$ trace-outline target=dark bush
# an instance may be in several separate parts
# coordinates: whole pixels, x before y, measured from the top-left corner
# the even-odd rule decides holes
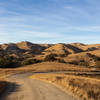
[[[99,60],[100,62],[100,57],[97,56],[90,53],[87,53],[87,55],[96,61]]]
[[[89,48],[85,51],[90,51],[99,50],[95,47],[90,47],[92,48]]]
[[[63,79],[65,77],[60,76],[56,76],[56,79],[59,80]]]
[[[80,67],[81,66],[85,66],[88,67],[89,65],[90,64],[86,61],[82,61],[84,62],[79,62]]]
[[[54,54],[51,54],[47,55],[44,59],[44,61],[53,61],[57,60],[56,57],[58,55]]]
[[[60,63],[67,63],[63,60],[65,59],[58,59],[56,60]]]
[[[4,57],[0,57],[0,68],[12,68],[17,67],[19,63],[18,64],[18,59],[12,56],[6,56]]]
[[[98,100],[99,92],[94,92],[93,90],[89,90],[91,91],[88,91],[88,98],[93,98],[94,100]]]
[[[79,60],[81,61],[73,61],[69,62],[69,64],[80,65],[80,66],[84,66],[88,67],[89,65],[89,63],[88,62],[84,60]]]
[[[68,63],[71,64],[77,65],[80,64],[76,61],[72,61]]]
[[[96,66],[94,67],[100,68],[100,61],[96,61]]]
[[[26,59],[28,60],[24,60],[22,63],[22,65],[27,65],[34,64],[42,62],[41,60],[35,59]]]
[[[60,57],[66,57],[68,55],[66,54],[59,54]]]

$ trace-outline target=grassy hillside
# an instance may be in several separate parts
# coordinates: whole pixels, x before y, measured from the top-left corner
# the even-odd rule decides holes
[[[90,67],[90,66],[94,67],[96,66],[96,62],[98,62],[98,60],[95,60],[92,56],[88,56],[87,53],[91,53],[89,54],[100,57],[100,44],[90,45],[79,43],[63,44],[65,43],[51,44],[35,44],[27,41],[23,41],[25,42],[15,43],[1,44],[0,47],[0,67],[3,68],[4,68],[8,67],[13,68],[29,64],[33,64],[43,62],[45,62],[46,55],[47,56],[51,54],[55,54],[56,55],[55,58],[56,60],[57,58],[58,62],[65,62],[69,64],[77,65],[81,66]],[[12,57],[15,60],[11,60]],[[12,64],[9,62],[13,61]]]
[[[44,52],[44,54],[49,53],[63,54],[67,55],[70,54],[75,53],[82,52],[84,51],[76,47],[69,44],[63,44],[59,43],[61,44],[54,44],[56,45],[49,47],[51,48],[47,48]]]
[[[80,43],[71,43],[71,45],[75,46],[85,51],[92,51],[100,49],[100,44],[89,44],[91,45]]]

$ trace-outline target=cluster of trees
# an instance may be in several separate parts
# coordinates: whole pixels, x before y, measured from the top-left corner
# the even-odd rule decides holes
[[[12,56],[3,56],[5,57],[0,57],[0,68],[14,68],[18,66],[19,64],[17,63],[19,63],[17,58],[16,58]]]
[[[33,59],[35,58],[29,59],[23,59],[17,58],[13,56],[0,56],[0,68],[13,68],[25,65],[34,64],[39,63],[45,61],[51,61],[49,62],[53,61],[57,61],[61,63],[67,63],[62,59],[58,59],[57,57],[59,56],[56,54],[51,54],[47,55],[44,59],[45,60]],[[58,55],[62,57],[66,56],[63,54],[62,55]]]
[[[42,60],[32,59],[21,60],[15,57],[11,56],[3,56],[5,57],[0,57],[0,68],[13,68],[25,65],[33,64],[42,62],[40,61]]]
[[[69,62],[69,64],[80,65],[80,66],[84,66],[88,67],[89,65],[89,63],[88,62],[84,60],[79,60],[81,61],[73,61]]]
[[[44,59],[44,61],[48,61],[52,62],[53,61],[58,61],[60,63],[67,63],[63,60],[65,59],[60,59],[56,57],[59,55],[55,54],[51,54],[47,55]]]
[[[29,59],[22,61],[21,65],[27,65],[34,64],[42,62],[42,60],[34,59]]]
[[[85,60],[76,61],[66,62],[65,62],[63,58],[57,56],[59,55],[55,54],[51,54],[53,53],[46,55],[44,59],[45,60],[33,59],[35,58],[27,59],[19,59],[15,57],[11,56],[1,56],[0,59],[0,68],[14,68],[20,66],[32,64],[39,63],[44,61],[48,61],[51,62],[56,61],[60,63],[65,63],[77,65],[89,67],[89,62]],[[96,64],[96,66],[94,66],[100,68],[100,58],[96,56],[89,53],[87,53],[88,56],[95,60]],[[65,55],[60,55],[63,56]]]
[[[46,55],[46,58],[45,56],[44,61],[54,61],[58,59],[56,57],[58,56],[55,54],[48,54],[50,55]]]

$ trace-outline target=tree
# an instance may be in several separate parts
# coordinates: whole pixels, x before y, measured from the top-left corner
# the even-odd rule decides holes
[[[50,54],[46,56],[44,60],[47,61],[53,61],[57,60],[56,57],[58,55],[54,54]]]
[[[7,56],[3,57],[0,57],[0,68],[13,68],[17,66],[18,66],[18,59],[12,56]]]

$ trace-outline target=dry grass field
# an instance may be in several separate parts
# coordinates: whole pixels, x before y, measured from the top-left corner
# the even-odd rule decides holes
[[[82,67],[74,65],[61,63],[55,62],[44,62],[42,63],[34,64],[21,67],[17,68],[2,69],[0,69],[0,92],[2,92],[5,88],[7,84],[7,82],[6,81],[8,76],[12,74],[20,73],[29,72],[46,72],[61,71],[89,71],[87,72],[92,71],[97,71],[97,70],[92,68]],[[51,78],[49,79],[53,78],[57,79],[55,78],[56,76],[55,75],[51,75]],[[44,76],[47,77],[47,76],[48,75]],[[64,77],[66,76],[64,75],[63,75]]]
[[[87,72],[92,71],[98,71],[98,69],[91,68],[85,67],[81,67],[77,65],[69,64],[60,63],[56,62],[44,62],[42,63],[34,64],[21,67],[17,68],[12,68],[0,69],[0,77],[4,77],[10,74],[14,73],[27,72],[31,71],[36,72],[49,72],[52,71],[50,72],[55,71],[89,71]]]
[[[75,94],[76,95],[80,97],[84,100],[100,100],[100,79],[92,78],[85,77],[81,76],[72,75],[60,74],[48,74],[42,75],[44,74],[38,75],[39,74],[31,76],[31,78],[33,78],[47,81],[51,82],[64,89],[68,91],[68,90]]]
[[[23,70],[26,71],[30,71],[39,72],[43,72],[56,71],[98,71],[98,69],[85,67],[80,66],[71,64],[67,64],[55,62],[43,62],[41,63],[29,65],[14,69],[16,72],[16,70],[23,71]]]

